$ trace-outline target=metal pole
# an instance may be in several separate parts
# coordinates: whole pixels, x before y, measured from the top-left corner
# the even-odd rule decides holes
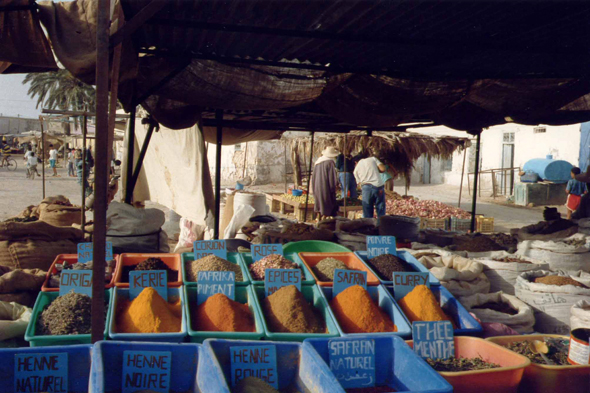
[[[481,130],[477,133],[476,150],[475,164],[474,185],[472,199],[472,208],[471,229],[472,233],[475,232],[476,226],[476,213],[477,193],[477,189],[478,185],[480,164],[479,162],[480,150],[481,134]]]
[[[44,136],[43,117],[39,116],[40,120],[41,130],[41,135],[42,163],[42,195],[44,200],[46,196],[45,179],[45,156],[44,151],[45,153],[44,144]]]
[[[462,172],[461,177],[459,195],[458,206],[460,209],[462,195],[462,191],[464,175],[465,167],[466,160],[467,148],[464,148],[464,154],[462,168]]]
[[[308,178],[306,194],[306,198],[304,214],[304,222],[307,221],[307,217],[308,205],[310,189],[310,185],[312,178],[312,163],[313,157],[314,139],[315,133],[312,131],[311,141],[311,145],[309,161],[309,174]]]
[[[222,123],[223,119],[223,111],[219,109],[216,112],[217,135],[216,142],[216,154],[215,177],[215,218],[214,235],[214,239],[219,239],[220,206],[221,200],[220,192],[221,184],[221,165],[222,143],[222,135],[223,127]]]
[[[85,234],[85,213],[86,207],[85,202],[86,194],[85,187],[86,181],[85,183],[86,175],[86,161],[85,159],[87,138],[87,116],[83,116],[82,132],[83,138],[83,144],[82,167],[82,177],[81,192],[82,200],[81,204],[82,208],[81,215],[81,223],[83,239],[85,237],[84,232]]]
[[[243,174],[242,178],[245,178],[246,169],[247,159],[248,146],[248,142],[246,142],[245,149],[244,157]]]
[[[344,217],[347,218],[347,203],[348,189],[349,183],[347,180],[348,175],[347,174],[347,166],[346,164],[347,160],[346,156],[347,150],[347,137],[345,133],[344,137],[343,156],[344,159],[343,164],[344,177],[343,188],[344,188],[346,188],[346,193],[343,189],[342,192],[344,196],[344,202],[343,206],[344,210]]]
[[[284,176],[285,182],[284,193],[286,194],[288,190],[287,179],[287,144],[286,140],[283,140],[284,144]]]
[[[125,203],[130,204],[133,196],[131,188],[131,180],[133,176],[134,158],[135,134],[136,110],[135,104],[131,109],[129,122],[128,126],[127,161],[126,176],[125,199]]]
[[[139,154],[137,162],[133,171],[128,190],[125,191],[132,197],[137,180],[140,174],[143,162],[149,146],[150,141],[157,123],[151,121]]]

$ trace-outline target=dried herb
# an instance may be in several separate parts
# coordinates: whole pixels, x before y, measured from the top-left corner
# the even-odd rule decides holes
[[[518,311],[511,307],[509,303],[501,302],[486,302],[486,303],[476,306],[472,307],[472,309],[487,309],[503,313],[510,315],[514,315],[518,314]]]
[[[541,364],[545,365],[548,363],[545,362],[540,354],[535,354],[530,350],[529,345],[529,341],[521,341],[519,342],[514,342],[504,346],[505,347],[521,355],[525,356],[530,359],[532,363]],[[552,361],[557,365],[570,365],[567,359],[567,353],[560,351],[550,342],[546,342],[549,348],[549,352],[545,355],[548,359]]]
[[[340,260],[333,258],[326,258],[321,260],[318,264],[313,267],[314,272],[320,281],[333,281],[334,277],[334,273],[335,269],[348,269],[348,267]]]
[[[185,267],[188,281],[197,282],[199,271],[231,271],[235,272],[235,282],[243,281],[243,275],[239,266],[212,254],[194,261],[187,261]]]
[[[502,366],[484,361],[481,357],[477,358],[457,358],[453,357],[446,359],[426,359],[429,365],[439,372],[451,372],[470,371],[498,368]]]
[[[393,281],[393,272],[411,272],[415,271],[414,267],[402,259],[394,255],[388,254],[383,254],[369,260],[368,263],[377,273],[381,279],[389,281]]]
[[[91,298],[86,295],[75,293],[72,291],[65,295],[57,297],[53,302],[48,305],[40,315],[37,322],[37,330],[42,335],[60,335],[87,334],[91,334]],[[107,308],[105,303],[105,320]]]

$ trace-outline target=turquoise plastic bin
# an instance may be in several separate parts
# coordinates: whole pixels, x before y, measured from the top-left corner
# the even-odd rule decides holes
[[[311,304],[318,310],[325,321],[328,333],[307,334],[303,333],[281,333],[271,332],[267,325],[262,306],[262,301],[265,297],[264,287],[256,286],[252,286],[258,305],[265,332],[265,337],[274,341],[302,341],[308,338],[315,338],[336,337],[340,336],[336,323],[333,318],[324,297],[321,293],[317,285],[307,286],[303,285],[301,291],[307,301]]]
[[[68,393],[87,393],[89,385],[91,360],[92,345],[68,345],[66,346],[55,346],[48,348],[18,348],[0,349],[0,386],[2,392],[15,392],[16,388],[14,379],[15,375],[15,355],[19,354],[60,353],[67,353],[68,357]]]
[[[416,271],[421,272],[429,273],[429,278],[429,282],[431,286],[440,286],[440,282],[431,272],[423,265],[410,253],[406,251],[398,251],[398,257],[405,261],[414,267]],[[383,280],[379,274],[367,263],[369,259],[366,251],[358,251],[354,253],[366,264],[366,265],[369,270],[378,277],[381,283],[386,286],[393,286],[393,277],[389,280]]]
[[[185,313],[187,316],[187,325],[189,340],[192,342],[201,343],[208,338],[232,339],[239,340],[261,340],[264,336],[264,326],[261,317],[260,310],[251,286],[245,287],[241,287],[235,286],[235,300],[243,304],[248,304],[249,308],[253,315],[255,322],[256,332],[226,332],[204,331],[196,331],[192,329],[192,322],[191,309],[197,306],[197,287],[185,287]]]
[[[120,392],[122,387],[123,367],[123,357],[124,351],[162,351],[171,352],[170,393],[198,392],[195,375],[196,375],[202,350],[201,346],[197,344],[176,344],[133,342],[100,341],[95,344],[92,358],[91,393],[101,393]],[[88,383],[84,391],[88,392]]]
[[[313,285],[317,283],[313,276],[309,270],[301,260],[298,254],[294,253],[288,253],[284,252],[284,257],[292,262],[298,264],[301,268],[303,276],[302,279],[302,285]],[[242,260],[243,265],[247,273],[249,282],[253,285],[264,286],[264,280],[254,280],[250,272],[250,266],[253,262],[252,257],[250,251],[245,253],[240,253]]]
[[[390,334],[386,335],[376,334],[372,334],[355,337],[346,337],[342,340],[375,339],[375,368],[376,386],[387,386],[392,388],[392,392],[441,393],[448,393],[453,392],[452,386],[422,359],[414,353],[412,349],[400,337]],[[328,367],[329,361],[329,339],[310,339],[303,342],[303,353],[307,352],[320,357]],[[473,392],[477,392],[476,385]]]
[[[181,331],[177,333],[116,333],[116,319],[118,299],[123,298],[129,299],[129,289],[119,288],[113,288],[114,291],[112,305],[112,311],[108,322],[109,332],[109,338],[113,340],[128,341],[162,342],[181,343],[187,335],[187,331],[184,293],[182,288],[168,288],[168,300],[174,299],[180,297],[181,301],[182,320],[181,323]]]
[[[202,392],[231,393],[231,374],[230,347],[237,346],[273,345],[276,349],[279,390],[283,391],[288,387],[296,386],[297,391],[319,393],[344,393],[337,380],[326,364],[316,355],[309,351],[303,351],[300,343],[283,343],[266,341],[254,342],[250,341],[206,340],[203,345],[203,351],[211,356],[211,361],[205,364],[200,365],[197,375],[198,385]]]
[[[59,296],[59,292],[39,292],[38,296],[33,309],[32,316],[25,333],[25,340],[28,341],[31,347],[68,345],[81,344],[91,344],[91,334],[65,335],[40,335],[36,334],[37,320],[45,308]],[[112,310],[113,305],[112,292],[114,288],[105,291],[105,296],[107,311],[105,322],[104,337],[107,338],[108,330],[108,323]]]
[[[303,241],[291,242],[284,245],[283,250],[284,253],[293,253],[297,254],[300,252],[351,252],[353,251],[337,243],[327,241],[313,240],[305,240]]]
[[[243,281],[237,281],[235,286],[246,286],[250,284],[249,277],[247,270],[243,264],[242,260],[239,253],[235,252],[228,252],[228,261],[241,267]],[[185,265],[187,261],[194,261],[194,255],[193,251],[188,253],[183,253],[182,256],[181,267],[181,271],[183,282],[185,286],[196,286],[198,282],[188,281],[186,273]]]
[[[386,288],[381,285],[377,286],[368,286],[367,291],[373,300],[389,317],[397,327],[397,332],[370,333],[372,334],[383,335],[395,334],[405,338],[411,337],[412,333],[411,325],[393,298],[391,294]],[[329,306],[329,311],[335,322],[341,336],[347,336],[356,337],[365,334],[353,333],[345,333],[331,307]],[[333,287],[320,287],[320,291],[325,298],[328,306],[333,298]]]

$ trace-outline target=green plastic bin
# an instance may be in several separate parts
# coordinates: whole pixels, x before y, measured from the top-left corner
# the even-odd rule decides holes
[[[313,275],[305,265],[297,254],[291,253],[284,253],[284,257],[292,262],[298,264],[301,268],[303,276],[302,279],[302,285],[315,285],[316,281]],[[253,262],[252,257],[250,251],[245,253],[240,253],[242,260],[243,265],[247,273],[250,284],[258,286],[264,286],[264,280],[254,280],[250,272],[250,266]]]
[[[353,251],[337,243],[327,241],[313,240],[307,240],[303,241],[292,242],[288,243],[283,246],[283,253],[295,253],[297,254],[301,252],[327,252],[331,253],[340,252],[351,252]]]
[[[261,318],[263,323],[266,338],[275,341],[296,341],[301,342],[306,339],[311,338],[320,338],[341,337],[335,322],[332,317],[327,304],[324,298],[321,294],[317,285],[302,286],[302,293],[307,301],[310,303],[318,310],[325,321],[328,333],[305,334],[306,333],[281,333],[271,332],[267,325],[262,306],[262,301],[265,297],[265,292],[264,287],[258,286],[250,286],[253,290],[257,300]]]
[[[210,339],[214,338],[221,339],[248,340],[259,340],[263,338],[265,334],[264,327],[261,316],[258,303],[252,290],[251,286],[247,286],[235,287],[235,300],[240,303],[248,305],[255,319],[255,324],[256,332],[228,332],[206,331],[196,331],[192,329],[192,320],[191,311],[192,307],[197,307],[197,286],[190,287],[186,286],[184,288],[186,301],[184,306],[187,317],[188,333],[190,342],[201,343],[206,339]]]
[[[25,333],[25,340],[29,343],[31,347],[67,345],[82,344],[91,344],[91,334],[65,335],[37,335],[36,332],[37,319],[45,308],[59,296],[59,292],[39,292],[38,296],[33,309],[32,316]],[[105,297],[107,310],[107,314],[105,321],[104,337],[106,340],[108,333],[108,321],[112,311],[112,289],[105,290]]]
[[[250,284],[250,278],[246,268],[243,264],[242,260],[239,253],[235,252],[227,252],[227,260],[232,263],[240,266],[242,273],[243,277],[243,281],[239,282],[236,282],[236,286],[246,286]],[[181,271],[183,282],[185,286],[196,286],[197,282],[188,281],[186,272],[185,265],[187,261],[194,261],[194,253],[192,252],[182,253]]]

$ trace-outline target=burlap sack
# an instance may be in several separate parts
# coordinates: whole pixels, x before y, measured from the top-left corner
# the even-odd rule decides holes
[[[4,266],[0,266],[0,294],[12,293],[22,291],[40,291],[43,283],[46,277],[46,271],[38,269],[15,269]]]
[[[73,206],[65,206],[57,204],[50,204],[40,211],[40,220],[57,227],[68,227],[74,224],[81,224],[81,207]]]

